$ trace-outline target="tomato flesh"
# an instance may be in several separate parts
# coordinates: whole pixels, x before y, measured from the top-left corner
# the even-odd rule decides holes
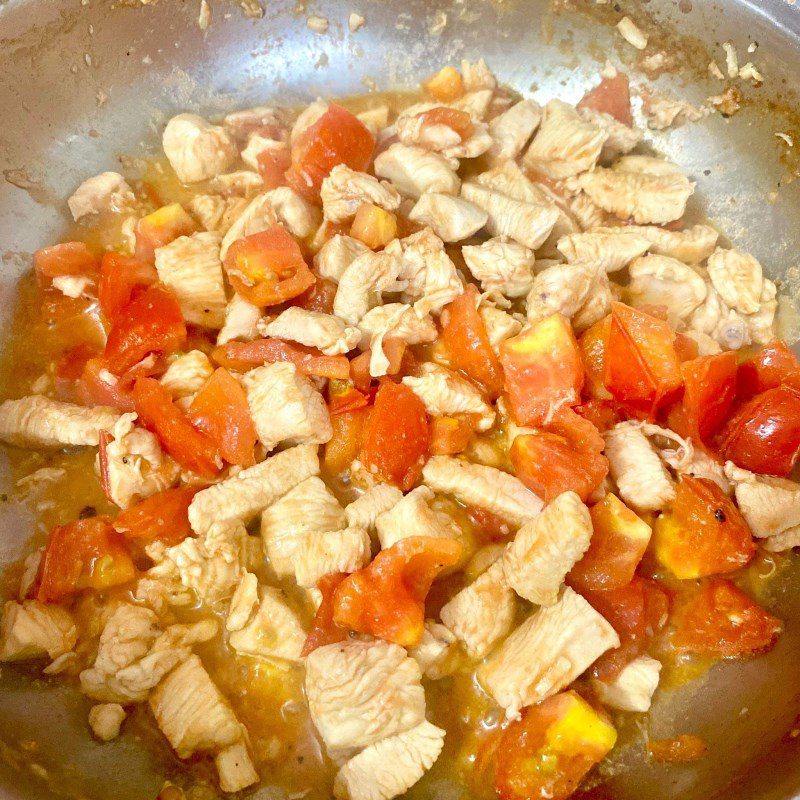
[[[577,103],[577,108],[585,108],[608,114],[624,125],[631,127],[633,123],[631,109],[629,81],[627,74],[618,72],[614,77],[604,77],[598,85],[585,94],[583,98]]]
[[[97,259],[84,242],[66,242],[37,250],[33,255],[33,265],[39,287],[45,289],[51,286],[53,278],[68,276],[95,276],[98,267]]]
[[[108,322],[113,322],[122,309],[129,304],[137,292],[157,282],[159,277],[153,265],[109,250],[104,254],[100,266],[100,278],[98,286],[98,298],[103,315]]]
[[[697,736],[687,734],[683,734],[673,739],[652,740],[648,741],[648,753],[655,761],[663,763],[689,763],[697,760],[705,754],[708,748],[703,739]]]
[[[430,78],[423,83],[423,88],[436,99],[442,102],[451,102],[463,96],[465,90],[462,76],[454,66],[447,65]]]
[[[737,398],[748,399],[764,391],[783,385],[800,391],[800,362],[784,341],[776,340],[766,345],[753,357],[739,366],[737,378]]]
[[[137,222],[135,229],[135,256],[138,260],[148,263],[153,263],[155,250],[168,244],[181,236],[189,235],[197,231],[197,226],[193,219],[180,204],[175,203],[162,207],[144,217]]]
[[[261,151],[257,156],[258,172],[262,179],[265,190],[269,191],[285,184],[285,174],[291,163],[291,156],[288,147],[269,147]]]
[[[611,316],[609,315],[590,326],[578,339],[578,344],[585,375],[584,389],[590,398],[600,400],[610,400],[612,396],[605,386],[605,359],[611,325]]]
[[[473,135],[475,128],[471,117],[468,112],[443,106],[439,106],[417,114],[416,118],[421,120],[423,125],[429,126],[442,125],[451,128],[454,132],[458,134],[462,142]]]
[[[445,416],[436,416],[431,420],[430,433],[431,437],[430,448],[431,455],[453,455],[464,451],[468,446],[475,432],[475,425],[473,420],[467,417]]]
[[[146,498],[135,505],[121,512],[113,522],[113,527],[127,539],[146,543],[158,540],[170,546],[178,544],[193,533],[188,518],[188,509],[197,489],[186,487],[180,487],[164,490]]]
[[[365,430],[370,409],[362,408],[356,410],[339,413],[331,416],[332,437],[324,446],[323,467],[330,475],[339,475],[347,469],[358,456],[363,444]]]
[[[702,357],[681,363],[681,371],[684,383],[683,407],[686,418],[696,439],[706,441],[717,432],[724,422],[733,404],[736,392],[737,360],[733,350],[720,354]]]
[[[346,380],[331,380],[328,384],[328,409],[330,414],[333,415],[354,411],[366,407],[369,403],[369,398],[365,393],[356,388],[353,382]]]
[[[347,380],[350,375],[350,363],[345,356],[325,356],[317,349],[276,339],[267,338],[246,342],[232,341],[214,349],[211,355],[213,361],[230,370],[243,372],[267,363],[286,362],[293,363],[302,374],[313,375],[334,380]]]
[[[347,576],[347,573],[332,573],[322,577],[316,585],[322,597],[320,604],[315,614],[300,656],[305,657],[319,647],[346,641],[348,632],[346,628],[338,625],[334,619],[334,598],[336,589]]]

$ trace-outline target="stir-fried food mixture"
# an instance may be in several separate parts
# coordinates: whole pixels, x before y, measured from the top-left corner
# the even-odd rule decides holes
[[[800,363],[775,333],[776,288],[753,255],[720,244],[717,230],[686,215],[694,184],[676,164],[643,152],[625,75],[610,70],[575,106],[554,98],[542,106],[499,85],[484,62],[466,63],[437,72],[413,102],[351,106],[318,101],[301,110],[254,107],[213,122],[191,113],[172,117],[163,132],[163,155],[134,176],[107,172],[85,180],[67,201],[76,223],[69,240],[37,251],[18,326],[28,334],[9,350],[16,391],[0,405],[0,436],[28,494],[52,499],[35,505],[48,529],[8,581],[14,594],[3,609],[0,660],[33,660],[92,699],[87,726],[103,742],[123,734],[133,714],[149,714],[178,759],[214,764],[221,792],[279,783],[288,796],[387,800],[407,793],[435,797],[437,781],[455,781],[469,796],[518,800],[566,798],[586,780],[598,780],[626,715],[645,715],[669,664],[755,656],[774,645],[782,628],[748,580],[754,566],[800,546],[800,486],[788,478],[800,454]],[[649,742],[651,759],[702,759],[706,744],[683,729],[671,739]],[[76,514],[69,496],[95,499]]]

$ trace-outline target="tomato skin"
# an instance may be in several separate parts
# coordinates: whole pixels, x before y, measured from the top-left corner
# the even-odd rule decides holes
[[[138,221],[135,228],[135,236],[136,240],[135,255],[137,259],[146,263],[153,263],[155,250],[170,243],[181,236],[190,235],[197,231],[197,226],[193,219],[179,203],[173,203],[157,209]]]
[[[452,539],[417,536],[403,539],[386,549],[380,551],[368,566],[348,576],[340,583],[335,592],[333,618],[336,624],[347,629],[369,634],[408,647],[418,643],[424,631],[425,608],[424,601],[433,581],[442,570],[456,563],[461,553],[461,545]]]
[[[302,374],[328,378],[334,380],[347,380],[350,375],[350,363],[345,356],[325,356],[317,349],[276,339],[267,338],[246,342],[232,341],[214,349],[211,354],[211,359],[216,363],[230,370],[243,372],[267,363],[286,362],[293,363]]]
[[[165,490],[150,496],[120,513],[112,523],[115,530],[122,534],[126,539],[146,543],[158,540],[170,546],[178,544],[193,534],[188,517],[188,508],[198,489],[190,487],[179,487]]]
[[[258,439],[250,412],[246,394],[240,383],[234,379],[226,369],[218,368],[195,396],[187,412],[188,418],[197,429],[207,435],[218,446],[221,457],[228,463],[245,467],[255,464],[254,449]]]
[[[386,380],[379,388],[366,426],[363,445],[360,454],[360,460],[377,478],[393,484],[406,491],[412,488],[418,479],[429,451],[429,428],[424,404],[409,387]]]
[[[708,748],[703,739],[693,735],[683,734],[674,739],[650,740],[648,744],[648,753],[655,761],[663,763],[689,763],[697,760],[705,754]]]
[[[431,419],[430,432],[431,439],[430,448],[431,455],[453,455],[464,451],[468,446],[475,432],[475,426],[474,421],[466,417],[446,416],[437,416]]]
[[[43,289],[50,287],[54,277],[81,275],[92,276],[96,274],[98,267],[97,259],[85,243],[76,241],[57,244],[37,250],[33,255],[33,265],[39,287]]]
[[[598,85],[587,92],[577,105],[578,109],[585,108],[608,114],[621,123],[629,127],[633,125],[631,109],[629,82],[628,76],[623,73],[619,72],[612,78],[604,77]]]
[[[293,303],[307,310],[330,314],[333,314],[333,305],[335,296],[337,289],[337,285],[331,281],[314,274],[315,280],[314,285],[296,298]]]
[[[370,373],[370,364],[372,353],[370,348],[354,358],[350,362],[350,370],[355,386],[361,391],[367,392],[372,385],[373,379]],[[386,374],[392,376],[396,375],[401,371],[407,348],[406,342],[398,337],[390,337],[383,340],[383,351],[388,361]]]
[[[184,414],[173,402],[169,391],[156,380],[149,378],[138,378],[135,384],[134,393],[135,409],[143,425],[157,435],[165,450],[183,467],[192,471],[205,478],[212,478],[221,470],[221,460],[217,446],[210,438],[195,428]]]
[[[128,303],[132,300],[137,291],[158,282],[158,275],[153,265],[112,251],[107,251],[102,258],[100,268],[100,278],[98,286],[98,297],[101,309],[106,320],[111,323]]]
[[[358,456],[363,444],[365,430],[370,409],[362,408],[357,410],[331,415],[332,437],[324,446],[323,467],[329,474],[338,475],[345,471]]]
[[[97,347],[87,343],[81,343],[65,351],[60,357],[54,369],[54,384],[58,399],[68,402],[80,402],[80,399],[76,382],[79,381],[88,361],[98,355]]]
[[[776,340],[766,345],[750,359],[739,366],[737,377],[737,399],[748,399],[769,389],[784,385],[800,391],[800,362],[784,341]]]
[[[460,136],[462,142],[473,135],[475,128],[471,117],[468,112],[451,108],[444,106],[439,106],[416,114],[416,118],[421,120],[423,125],[443,125],[448,127]]]
[[[782,629],[781,621],[763,609],[729,581],[721,578],[715,578],[708,581],[690,598],[679,605],[674,616],[675,627],[671,637],[671,643],[678,651],[721,657],[736,657],[766,650],[773,645]]]
[[[336,380],[330,380],[327,388],[328,396],[328,409],[330,414],[333,415],[354,411],[366,407],[369,403],[369,399],[365,393],[356,388],[354,384],[350,381]]]
[[[313,619],[310,630],[307,636],[300,657],[304,657],[320,647],[345,641],[348,635],[347,629],[337,624],[334,619],[334,598],[336,589],[347,576],[347,573],[330,573],[319,580],[317,587],[322,595],[322,599]]]
[[[684,383],[683,408],[695,439],[706,441],[720,429],[733,404],[736,392],[737,361],[735,352],[729,351],[724,353],[702,357],[682,363],[681,372]]]
[[[605,386],[605,357],[611,325],[611,316],[609,315],[595,323],[582,334],[578,340],[578,344],[585,373],[585,390],[590,398],[598,400],[610,400],[612,396]]]
[[[84,589],[102,590],[125,584],[135,579],[136,571],[125,540],[113,527],[109,519],[105,517],[95,517],[76,521],[54,528],[51,532],[43,554],[37,598],[43,602],[62,602]]]
[[[601,400],[591,399],[574,407],[575,413],[592,423],[598,431],[602,433],[609,430],[620,421],[613,403],[606,400]]]
[[[733,461],[738,466],[756,473],[786,476],[791,472],[800,455],[800,393],[788,387],[780,386],[757,395],[743,405],[728,421],[721,434],[720,449],[725,459]]]
[[[462,372],[482,387],[492,399],[496,398],[503,390],[503,376],[501,364],[490,344],[484,323],[477,310],[478,291],[471,283],[462,294],[451,302],[442,312],[443,325],[441,334],[442,342],[453,368]]]

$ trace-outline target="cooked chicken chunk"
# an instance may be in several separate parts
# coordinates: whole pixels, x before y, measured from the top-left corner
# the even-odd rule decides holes
[[[562,237],[557,244],[558,249],[570,263],[583,262],[595,262],[601,264],[604,270],[609,273],[622,269],[634,259],[650,250],[651,242],[649,238],[637,233],[630,233],[628,226],[617,228],[606,228],[598,230],[572,234]]]
[[[711,255],[715,248],[718,237],[717,231],[707,225],[698,224],[680,231],[673,231],[657,226],[628,225],[615,227],[599,227],[589,231],[589,235],[595,235],[603,237],[613,236],[614,246],[623,247],[623,238],[628,237],[638,240],[645,239],[650,242],[649,250],[652,254],[666,256],[691,265],[698,264]],[[562,251],[569,260],[573,260],[566,251]]]
[[[270,106],[255,106],[255,107],[239,110],[226,115],[223,120],[223,126],[233,138],[240,142],[244,142],[256,130],[267,126],[282,127],[281,111]]]
[[[88,721],[93,734],[99,740],[105,742],[113,740],[119,736],[121,725],[126,717],[126,713],[121,705],[117,703],[96,704],[89,710]]]
[[[36,600],[25,600],[21,602],[8,601],[4,604],[2,618],[0,622],[0,661],[11,661],[31,659],[46,656],[53,660],[72,650],[76,643],[78,635],[77,629],[70,613],[60,606],[44,604]]]
[[[708,284],[705,301],[693,312],[688,321],[689,332],[708,336],[725,350],[737,350],[751,343],[752,339],[748,319],[733,309],[729,309],[713,286]]]
[[[641,655],[625,666],[616,678],[608,683],[596,679],[592,679],[592,685],[600,700],[608,707],[622,711],[644,713],[650,709],[653,694],[658,686],[660,673],[662,666],[660,662],[647,655]]]
[[[478,677],[482,685],[500,706],[504,708],[508,719],[519,718],[521,708],[538,703],[558,692],[580,675],[606,650],[619,646],[620,640],[613,628],[585,599],[568,587],[565,587],[557,604],[535,610],[478,669]]]
[[[217,233],[201,232],[177,238],[169,244],[155,249],[155,263],[159,278],[175,295],[180,305],[182,314],[187,322],[205,327],[220,329],[224,323],[227,300],[219,251],[221,239]]]
[[[500,344],[507,339],[513,337],[522,330],[522,323],[517,319],[501,309],[488,305],[482,305],[479,309],[479,313],[484,323],[490,344],[495,352],[499,353]]]
[[[242,384],[246,392],[251,415],[260,441],[269,452],[281,443],[296,444],[318,444],[327,442],[331,438],[332,432],[328,411],[323,398],[308,378],[300,374],[292,363],[280,362],[265,365],[249,371],[242,378]]]
[[[318,531],[303,534],[297,545],[294,556],[295,576],[299,586],[314,587],[323,576],[330,573],[351,573],[367,565],[371,557],[371,544],[369,534],[362,528],[351,527],[340,530],[324,532]]]
[[[457,163],[441,155],[416,146],[407,146],[397,142],[378,155],[374,162],[374,170],[376,175],[391,182],[402,195],[416,199],[427,192],[436,192],[445,194],[458,195],[460,180],[456,172]]]
[[[409,654],[419,665],[421,671],[425,677],[435,680],[445,677],[453,672],[457,666],[458,654],[457,637],[444,625],[431,620],[426,620],[423,634],[419,643],[408,650]]]
[[[438,758],[444,743],[445,731],[428,722],[424,721],[412,729],[383,739],[369,746],[346,762],[337,773],[334,784],[334,797],[338,800],[390,800],[403,794],[419,780]]]
[[[578,113],[582,120],[604,131],[607,137],[603,145],[600,156],[600,160],[607,162],[633,150],[642,140],[643,132],[640,128],[623,124],[609,114],[588,108],[578,109]]]
[[[220,788],[223,792],[232,793],[238,792],[258,782],[259,776],[249,755],[244,737],[237,742],[219,751],[214,758],[215,763],[218,773]]]
[[[494,93],[492,89],[485,88],[467,92],[457,99],[449,103],[449,107],[469,113],[475,123],[485,119],[488,113],[493,99]]]
[[[237,240],[256,233],[262,232],[278,222],[278,217],[271,198],[271,193],[267,192],[255,196],[231,225],[222,238],[219,254],[220,259],[224,261],[231,245]]]
[[[246,626],[259,602],[258,589],[258,580],[255,574],[246,572],[237,586],[231,599],[225,624],[226,630],[231,631],[238,631]]]
[[[238,170],[233,172],[223,174],[215,177],[209,183],[210,190],[229,199],[234,197],[243,200],[250,200],[257,194],[263,190],[264,181],[258,172],[254,170]]]
[[[370,250],[360,240],[341,234],[336,234],[322,246],[314,258],[314,263],[319,273],[322,277],[332,281],[338,283],[347,268],[359,256]]]
[[[394,211],[399,208],[401,200],[400,194],[390,182],[382,181],[364,172],[358,172],[342,164],[334,167],[322,183],[321,190],[324,218],[334,223],[342,223],[354,217],[360,205],[370,203],[389,211]]]
[[[243,162],[252,170],[258,170],[259,164],[259,156],[266,153],[271,153],[276,159],[285,158],[290,155],[290,148],[287,142],[267,136],[255,131],[248,137],[246,145],[242,150],[240,155]]]
[[[205,230],[224,236],[233,224],[246,209],[248,202],[244,197],[224,197],[217,195],[197,195],[190,200],[187,205],[191,213]]]
[[[426,192],[418,200],[409,214],[410,219],[422,225],[428,226],[445,242],[457,242],[468,238],[478,232],[489,221],[486,212],[465,200],[441,193]]]
[[[670,324],[677,328],[706,300],[707,288],[706,282],[695,270],[675,259],[658,255],[648,255],[635,259],[629,266],[630,284],[625,288],[630,303],[635,307],[658,305],[666,306]]]
[[[247,301],[239,295],[234,293],[225,310],[224,324],[217,337],[217,344],[222,345],[234,340],[250,341],[258,337],[258,322],[261,316],[261,310]]]
[[[377,253],[366,251],[351,262],[340,276],[338,288],[334,300],[334,314],[349,324],[357,324],[368,310],[380,302],[382,292],[396,292],[404,287],[398,281],[401,265],[400,259],[395,253],[384,251]]]
[[[383,349],[383,341],[389,338],[400,339],[410,345],[431,342],[437,338],[437,328],[428,316],[420,317],[410,305],[398,303],[388,303],[371,309],[363,316],[358,324],[361,335],[361,347],[371,349],[370,374],[374,377],[380,377],[386,374],[389,367],[389,361]]]
[[[708,274],[714,287],[728,307],[742,314],[753,314],[759,311],[764,282],[762,268],[759,262],[751,255],[734,250],[717,249],[708,259]]]
[[[424,721],[425,699],[419,666],[402,647],[379,640],[371,641],[352,641],[324,646],[313,651],[306,659],[305,689],[311,718],[328,749],[365,747],[387,737],[408,731]]]
[[[161,384],[167,388],[175,399],[190,397],[198,392],[213,373],[214,369],[207,355],[199,350],[192,350],[184,354],[180,354],[171,361],[166,371],[160,378]]]
[[[101,431],[111,432],[120,415],[114,409],[103,406],[88,408],[58,401],[39,395],[32,395],[18,399],[3,401],[0,405],[0,441],[20,447],[41,448],[61,448],[71,446],[97,446]]]
[[[295,551],[304,540],[303,535],[308,532],[335,531],[345,527],[345,513],[338,501],[320,478],[315,476],[304,480],[264,510],[261,519],[261,532],[270,564],[279,577],[294,575]]]
[[[377,517],[391,509],[403,496],[402,492],[395,487],[388,484],[377,484],[355,500],[345,507],[345,513],[348,526],[362,528],[368,531],[374,530]]]
[[[272,190],[267,193],[267,197],[280,223],[296,238],[304,239],[312,235],[321,224],[321,215],[318,209],[304,199],[296,192],[290,188],[283,186]]]
[[[433,123],[422,113],[429,109],[427,104],[418,104],[401,113],[395,123],[397,137],[402,145],[410,147],[417,147],[437,152],[448,158],[475,158],[486,152],[491,146],[493,141],[484,123],[473,119],[473,132],[466,138],[446,123]]]
[[[508,241],[504,236],[490,239],[482,244],[462,247],[462,256],[473,277],[480,282],[483,291],[513,298],[525,295],[530,291],[533,281],[533,267],[535,259],[532,250],[514,241]]]
[[[212,178],[226,171],[232,165],[238,154],[238,150],[234,141],[224,128],[214,125],[198,115],[185,113],[171,118],[164,131],[162,139],[163,150],[178,178],[184,183],[194,183]]]
[[[356,116],[368,129],[373,136],[377,139],[382,130],[387,127],[389,119],[389,106],[384,104],[358,113]]]
[[[503,557],[503,567],[507,582],[520,596],[540,606],[550,606],[557,601],[560,588],[567,574],[588,549],[592,533],[592,522],[587,509],[575,492],[565,492],[554,499],[536,519],[522,526],[506,550]]]
[[[283,311],[273,320],[259,328],[264,336],[298,342],[304,345],[317,348],[327,355],[338,355],[349,352],[357,346],[361,338],[361,333],[358,328],[347,324],[336,316],[293,306]]]
[[[78,221],[85,217],[106,212],[117,213],[129,210],[135,203],[135,197],[130,187],[121,174],[114,172],[103,172],[82,182],[67,201],[68,206],[74,220]]]
[[[468,462],[450,456],[433,456],[426,464],[423,470],[423,478],[426,484],[439,493],[451,494],[463,503],[484,508],[518,526],[538,516],[543,506],[542,501],[517,478],[498,469]]]
[[[542,116],[542,107],[532,99],[523,99],[490,121],[488,128],[491,136],[494,141],[488,152],[491,159],[495,162],[514,160],[519,156],[533,135],[540,123]]]
[[[435,496],[434,492],[426,487],[421,486],[412,490],[391,508],[378,516],[375,525],[382,549],[386,549],[402,539],[415,536],[421,536],[439,538],[457,538],[458,528],[454,521],[446,512],[433,508],[431,504]]]

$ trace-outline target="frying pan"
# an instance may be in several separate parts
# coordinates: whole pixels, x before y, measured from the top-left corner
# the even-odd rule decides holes
[[[696,208],[703,207],[735,244],[755,254],[784,291],[797,296],[800,285],[800,184],[793,181],[800,151],[800,123],[795,112],[800,84],[800,8],[782,0],[644,0],[640,3],[551,0],[317,0],[267,0],[262,18],[248,16],[237,2],[211,0],[212,23],[205,32],[197,24],[200,0],[0,0],[0,238],[0,330],[8,332],[16,283],[37,247],[57,240],[66,227],[64,199],[84,177],[117,167],[120,154],[153,152],[165,120],[176,111],[196,110],[209,116],[260,102],[299,103],[316,98],[410,87],[444,63],[483,56],[501,80],[541,100],[556,96],[576,102],[608,57],[627,66],[635,82],[644,79],[638,53],[620,38],[612,25],[626,12],[651,32],[651,48],[667,53],[672,69],[649,83],[697,103],[723,86],[706,72],[711,56],[724,66],[723,41],[733,41],[742,61],[753,60],[766,78],[763,87],[745,89],[742,109],[728,120],[719,115],[663,134],[648,132],[650,144],[683,166],[697,183]],[[800,796],[800,564],[795,562],[770,586],[769,607],[786,621],[786,631],[773,653],[748,662],[720,664],[699,680],[661,692],[647,725],[654,738],[697,732],[708,740],[711,755],[693,766],[647,766],[635,734],[612,762],[612,776],[593,796],[633,800],[706,799],[786,800]],[[75,692],[5,664],[0,674],[0,799],[65,797],[152,799],[176,764],[163,748],[148,747],[133,733],[103,746],[90,740],[86,727],[87,702]],[[16,561],[35,523],[27,508],[0,502],[0,564]],[[442,799],[464,795],[441,781],[414,795]],[[305,20],[311,14],[327,17],[331,25],[324,36],[310,31]],[[349,12],[363,13],[368,23],[356,34],[348,32]],[[5,454],[0,454],[0,493],[10,488]],[[269,785],[256,791],[258,797],[283,800],[283,791]],[[796,147],[774,134],[785,133]]]

